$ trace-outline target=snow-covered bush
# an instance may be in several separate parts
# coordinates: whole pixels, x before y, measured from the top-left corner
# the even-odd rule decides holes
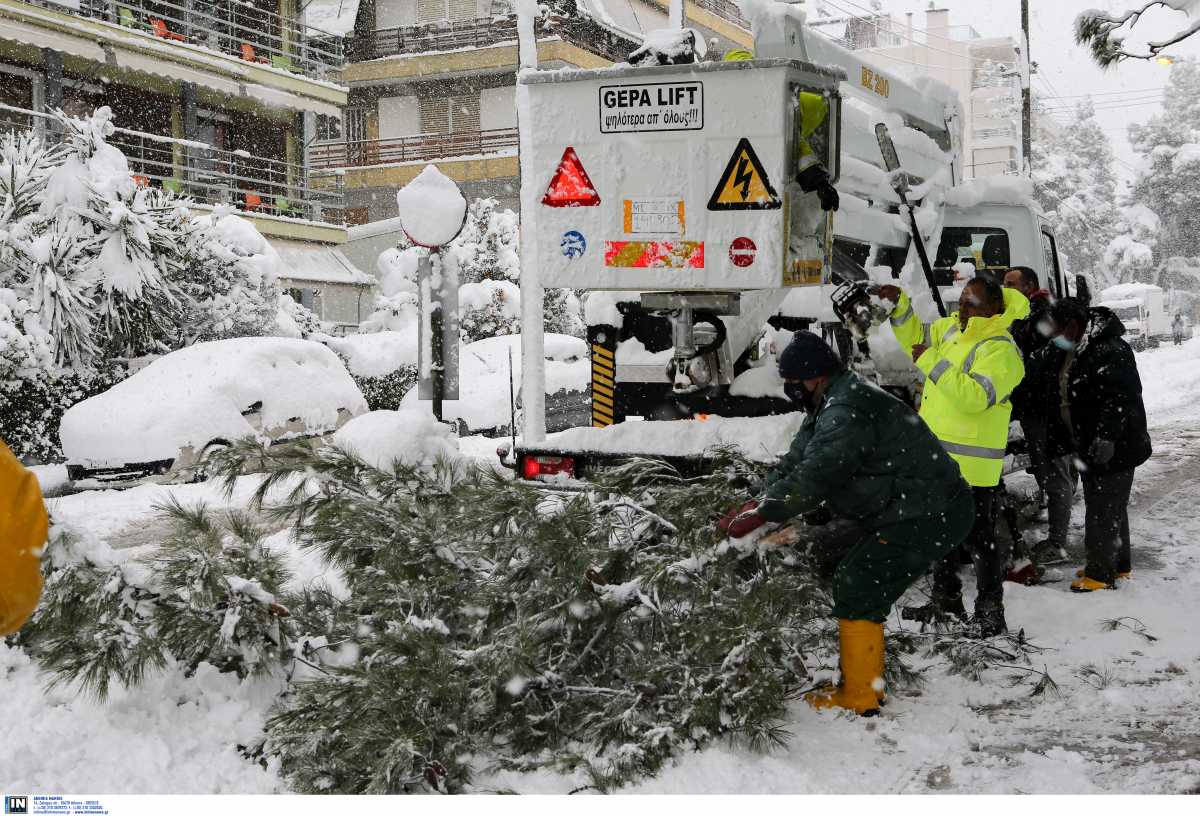
[[[111,110],[104,106],[82,120],[57,114],[64,138],[61,143],[42,142],[35,134],[11,131],[0,135],[0,416],[6,441],[24,455],[44,457],[56,452],[57,418],[70,404],[112,381],[121,359],[168,352],[198,341],[274,333],[279,296],[276,281],[277,255],[252,225],[220,207],[211,215],[194,219],[183,200],[166,191],[138,186],[122,153],[105,141],[113,131]]]

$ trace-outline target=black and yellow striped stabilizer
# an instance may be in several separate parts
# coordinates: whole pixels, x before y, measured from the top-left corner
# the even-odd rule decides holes
[[[591,410],[593,427],[608,427],[618,421],[616,409],[616,386],[615,351],[617,332],[613,327],[598,327],[589,327],[589,337],[591,353]]]

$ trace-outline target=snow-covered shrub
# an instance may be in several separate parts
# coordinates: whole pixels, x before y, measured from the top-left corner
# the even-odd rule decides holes
[[[276,254],[252,225],[220,208],[210,216],[195,219],[182,199],[167,191],[138,187],[121,152],[105,141],[113,131],[111,110],[101,106],[92,116],[80,119],[57,115],[64,137],[62,144],[44,143],[31,133],[6,132],[0,138],[0,422],[7,442],[27,456],[54,456],[58,417],[71,403],[114,381],[118,359],[165,353],[202,340],[274,333],[277,313]]]

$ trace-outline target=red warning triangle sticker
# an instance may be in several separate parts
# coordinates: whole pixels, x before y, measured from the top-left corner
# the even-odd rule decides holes
[[[568,207],[597,206],[600,202],[600,198],[573,147],[567,147],[542,200],[542,204],[551,207]]]

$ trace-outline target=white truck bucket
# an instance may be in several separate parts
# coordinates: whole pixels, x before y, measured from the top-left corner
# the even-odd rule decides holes
[[[538,204],[535,242],[543,286],[588,289],[695,292],[767,289],[819,283],[827,258],[826,222],[815,195],[802,192],[795,180],[799,122],[797,98],[801,91],[819,94],[827,104],[827,122],[807,139],[836,174],[841,73],[791,60],[757,60],[677,66],[527,73],[518,80],[529,87],[533,121],[542,124],[533,135],[532,178]]]

